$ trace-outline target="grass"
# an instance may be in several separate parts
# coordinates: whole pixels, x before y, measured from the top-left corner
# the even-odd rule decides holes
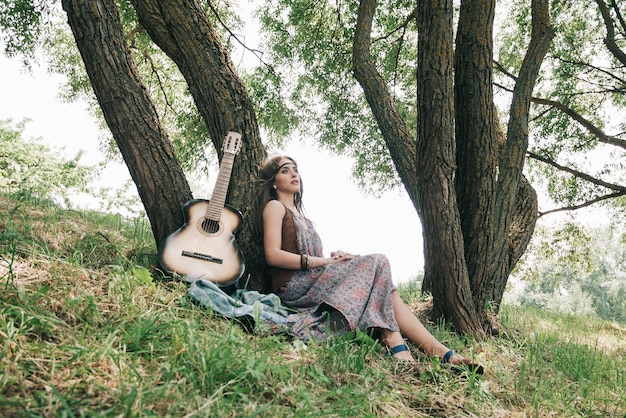
[[[260,337],[248,334],[240,324],[200,307],[187,296],[185,283],[166,280],[153,267],[155,250],[149,227],[142,221],[129,221],[120,217],[89,212],[64,211],[46,202],[22,201],[0,195],[0,417],[115,416],[135,417],[164,416],[189,417],[293,416],[372,417],[382,416],[515,417],[626,416],[626,326],[585,317],[568,316],[514,306],[504,306],[501,311],[502,336],[484,341],[470,341],[451,332],[446,324],[427,324],[433,333],[451,347],[474,357],[486,366],[487,372],[483,378],[460,376],[431,359],[421,356],[418,367],[409,367],[386,358],[377,343],[360,333],[320,344],[305,345],[281,336]],[[413,284],[400,287],[403,297],[418,312],[422,309]]]

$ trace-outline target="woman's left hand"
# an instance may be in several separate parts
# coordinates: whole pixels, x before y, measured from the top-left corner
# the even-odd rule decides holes
[[[351,254],[344,251],[338,250],[339,251],[331,252],[331,254],[330,254],[333,259],[337,261],[348,260],[352,259],[356,257],[356,255]]]

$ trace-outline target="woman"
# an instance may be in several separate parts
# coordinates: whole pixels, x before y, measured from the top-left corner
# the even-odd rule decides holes
[[[403,334],[427,355],[440,357],[443,362],[459,365],[472,363],[437,340],[402,301],[392,281],[390,267],[386,256],[379,254],[359,256],[343,251],[330,252],[330,257],[324,257],[321,241],[311,221],[303,215],[302,198],[303,187],[296,163],[291,157],[278,155],[268,158],[261,169],[262,184],[259,199],[257,224],[263,234],[264,249],[271,280],[271,291],[277,294],[285,305],[300,312],[289,317],[288,322],[296,336],[305,340],[312,338],[319,340],[332,335],[342,334],[355,329],[374,331],[392,357],[410,362],[416,361],[404,341]],[[482,373],[482,367],[475,366],[474,370]]]

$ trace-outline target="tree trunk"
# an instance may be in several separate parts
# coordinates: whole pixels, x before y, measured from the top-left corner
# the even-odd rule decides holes
[[[482,326],[474,306],[463,249],[463,239],[454,183],[455,159],[453,84],[452,66],[453,62],[453,3],[449,0],[428,0],[419,2],[418,11],[418,111],[417,182],[419,210],[424,232],[425,264],[425,279],[431,287],[433,296],[433,313],[437,316],[443,315],[454,323],[458,331],[478,337],[482,336]]]
[[[486,281],[499,266],[501,254],[490,247],[503,247],[493,242],[498,232],[493,222],[496,202],[504,197],[496,195],[496,186],[498,175],[499,146],[503,140],[503,134],[499,127],[499,122],[493,101],[492,77],[493,69],[493,36],[492,31],[495,12],[495,0],[463,2],[461,6],[456,42],[455,73],[455,87],[456,135],[457,150],[456,157],[458,170],[455,182],[462,229],[464,238],[464,251],[477,314],[484,323],[485,314],[484,309]]]
[[[425,286],[433,295],[434,306],[433,313],[436,317],[442,316],[453,322],[459,332],[478,336],[482,335],[481,319],[476,312],[464,257],[463,242],[454,184],[455,159],[452,60],[452,4],[444,1],[420,2],[418,26],[420,30],[418,49],[419,58],[418,77],[419,128],[417,148],[395,106],[385,83],[373,65],[370,54],[370,35],[376,4],[375,0],[362,0],[360,4],[353,50],[354,75],[361,85],[387,144],[397,169],[422,220],[425,252]]]
[[[259,130],[253,106],[228,54],[199,2],[195,0],[132,0],[140,22],[154,41],[176,64],[185,78],[196,105],[207,127],[213,143],[221,160],[221,146],[227,132],[231,130],[242,134],[242,150],[235,158],[227,199],[227,203],[240,210],[244,217],[244,224],[237,240],[244,255],[250,282],[248,287],[257,290],[263,290],[264,257],[261,237],[253,231],[253,213],[257,192],[256,181],[259,166],[266,156],[264,147],[260,140]]]
[[[538,205],[537,194],[525,177],[522,176],[515,199],[514,215],[509,230],[503,259],[499,266],[499,270],[495,272],[493,280],[488,284],[485,291],[487,302],[491,305],[490,308],[494,313],[498,313],[509,277],[516,264],[525,251],[533,234],[538,217]]]
[[[537,218],[536,194],[522,176],[525,155],[528,143],[528,119],[531,96],[540,67],[553,35],[550,27],[547,0],[533,0],[533,30],[530,45],[517,81],[510,113],[509,128],[505,139],[499,127],[499,122],[493,101],[492,83],[493,19],[495,11],[495,0],[462,2],[456,41],[455,86],[457,154],[458,171],[456,182],[465,246],[464,251],[477,313],[486,329],[490,326],[485,310],[488,302],[498,309],[509,275],[531,238]]]
[[[499,162],[499,172],[496,195],[509,197],[497,200],[494,223],[496,232],[494,242],[504,246],[508,245],[511,250],[493,248],[491,252],[503,254],[498,264],[487,279],[486,296],[491,292],[497,310],[501,301],[503,289],[502,280],[506,281],[515,264],[526,248],[531,238],[538,218],[536,193],[528,183],[522,173],[528,145],[528,130],[530,106],[533,90],[544,58],[548,51],[555,33],[550,21],[549,0],[532,0],[532,28],[530,44],[521,66],[513,94],[506,140],[500,151]]]
[[[93,88],[108,126],[127,165],[151,224],[154,237],[157,244],[183,223],[182,205],[191,198],[191,192],[167,134],[163,129],[156,111],[129,52],[124,36],[115,0],[63,0],[62,4]]]

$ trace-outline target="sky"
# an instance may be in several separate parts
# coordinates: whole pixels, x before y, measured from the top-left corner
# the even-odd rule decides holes
[[[351,177],[351,160],[295,142],[282,150],[267,150],[283,152],[297,160],[305,188],[303,200],[308,217],[313,220],[322,238],[326,254],[339,249],[357,254],[383,253],[389,258],[395,283],[404,282],[414,277],[423,270],[422,232],[418,216],[404,190],[389,191],[378,198],[367,196],[357,188],[356,183]],[[24,134],[25,138],[40,138],[42,142],[54,147],[64,147],[67,157],[74,156],[79,149],[83,151],[82,164],[95,165],[105,159],[99,150],[99,131],[96,122],[89,114],[84,103],[65,103],[58,98],[59,90],[64,80],[61,76],[48,74],[45,68],[35,67],[32,75],[22,69],[18,61],[0,55],[0,120],[12,119],[16,123],[25,118],[31,119]],[[98,186],[117,187],[131,178],[126,166],[111,162],[105,173],[99,176]],[[78,201],[77,206],[84,206],[84,201]],[[211,198],[196,195],[195,198]]]

